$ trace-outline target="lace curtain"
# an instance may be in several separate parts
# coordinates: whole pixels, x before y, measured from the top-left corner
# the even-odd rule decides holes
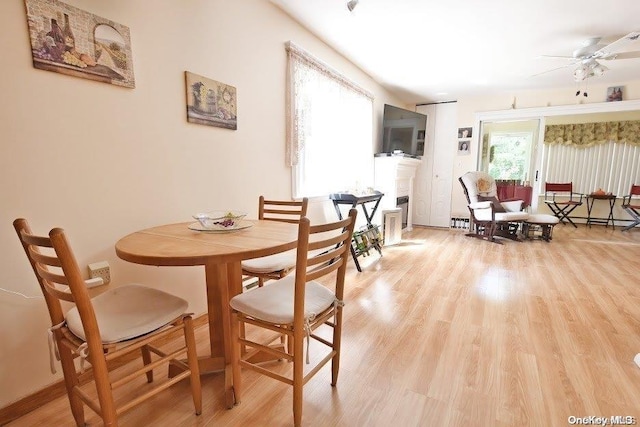
[[[366,187],[373,184],[373,96],[328,66],[290,42],[286,46],[288,58],[286,162],[292,169],[294,198],[320,196],[341,191]]]
[[[360,98],[372,104],[373,95],[348,79],[292,42],[287,42],[285,45],[288,57],[287,83],[287,92],[286,96],[287,104],[286,118],[287,126],[287,137],[286,158],[288,166],[295,166],[299,164],[301,154],[306,144],[309,132],[313,124],[314,92],[312,86],[318,87],[315,81],[319,76],[323,77],[346,90],[346,92],[351,92],[350,96]],[[336,113],[345,105],[334,105]]]
[[[544,143],[548,145],[560,144],[574,146],[578,148],[585,148],[603,144],[613,141],[613,142],[635,146],[640,146],[640,121],[618,121],[616,122],[582,123],[582,124],[548,125],[545,128]]]

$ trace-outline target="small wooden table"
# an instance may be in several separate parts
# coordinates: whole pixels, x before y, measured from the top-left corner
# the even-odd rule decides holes
[[[601,224],[605,224],[605,227],[608,227],[609,220],[612,224],[612,228],[615,229],[615,224],[614,220],[613,211],[616,199],[616,195],[604,194],[590,194],[586,195],[587,203],[587,209],[588,213],[586,226],[592,227],[590,225],[596,223]],[[596,200],[607,200],[609,203],[609,213],[606,219],[600,218],[592,218],[591,216],[593,205]]]
[[[135,232],[124,237],[116,243],[116,253],[121,259],[138,264],[161,266],[205,266],[210,346],[210,356],[200,358],[200,372],[225,371],[225,395],[227,407],[231,407],[235,403],[230,367],[231,359],[230,346],[231,340],[229,302],[230,298],[242,292],[242,277],[241,260],[266,256],[293,249],[297,246],[298,225],[288,223],[264,220],[254,220],[251,227],[236,231],[219,233],[194,231],[188,228],[189,223],[183,223],[164,225]]]

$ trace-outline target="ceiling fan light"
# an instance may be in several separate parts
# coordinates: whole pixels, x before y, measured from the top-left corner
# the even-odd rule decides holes
[[[579,67],[575,69],[573,74],[575,81],[581,81],[585,79],[588,75],[588,71],[586,67],[582,66]]]
[[[359,0],[351,0],[347,2],[347,7],[350,12],[352,12],[355,8],[359,2]]]
[[[604,74],[605,70],[605,69],[602,65],[598,64],[594,66],[592,70],[594,75],[597,76],[601,76]]]

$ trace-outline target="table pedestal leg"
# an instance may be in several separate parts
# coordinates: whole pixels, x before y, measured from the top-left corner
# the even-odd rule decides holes
[[[228,408],[232,407],[235,402],[233,391],[233,381],[230,367],[231,347],[231,335],[229,305],[230,298],[242,292],[242,274],[240,261],[226,264],[207,263],[205,269],[207,288],[207,298],[209,325],[210,357],[200,359],[201,372],[223,371],[225,376],[225,399]]]

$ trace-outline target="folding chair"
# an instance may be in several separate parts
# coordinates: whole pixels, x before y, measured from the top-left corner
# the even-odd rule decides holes
[[[632,218],[633,223],[629,225],[622,229],[622,231],[626,231],[631,229],[640,224],[640,185],[632,185],[629,195],[623,197],[622,207]]]
[[[545,183],[545,199],[544,201],[549,207],[553,213],[563,224],[567,221],[577,228],[577,225],[573,222],[569,216],[577,207],[583,205],[583,194],[573,192],[573,188],[572,183]]]

